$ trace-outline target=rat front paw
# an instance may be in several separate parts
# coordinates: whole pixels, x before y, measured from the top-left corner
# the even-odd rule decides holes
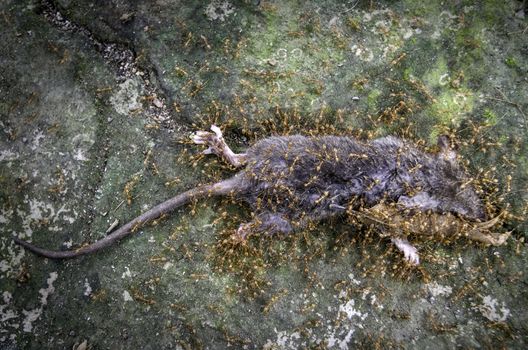
[[[212,140],[215,136],[213,133],[205,131],[195,131],[197,132],[192,133],[190,137],[192,141],[196,144],[207,144],[212,141]]]
[[[405,259],[411,264],[414,265],[419,265],[419,255],[416,248],[410,245],[405,247],[404,247],[403,251]]]
[[[223,143],[222,134],[219,128],[212,124],[211,129],[214,132],[202,131],[197,131],[191,134],[190,138],[195,144],[204,145],[208,146],[208,148],[201,152],[204,154],[211,154],[222,155],[223,149]]]
[[[410,264],[415,265],[419,265],[419,255],[417,249],[409,243],[406,239],[396,238],[391,238],[391,240],[396,246],[399,250],[403,252],[405,258]]]

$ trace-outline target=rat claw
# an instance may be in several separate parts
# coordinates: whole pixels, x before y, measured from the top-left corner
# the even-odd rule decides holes
[[[202,139],[198,137],[191,137],[192,141],[196,144],[204,144],[207,142]]]
[[[227,162],[235,167],[240,167],[246,163],[246,153],[237,154],[232,151],[223,138],[221,129],[213,124],[210,128],[212,132],[204,131],[197,131],[189,136],[195,144],[202,144],[209,148],[201,152],[203,154],[214,154],[219,156]]]
[[[246,238],[248,234],[247,230],[248,224],[241,224],[237,230],[235,234],[230,236],[231,241],[237,245],[245,245],[247,242]]]
[[[192,141],[196,144],[203,144],[207,143],[208,136],[212,134],[211,133],[203,131],[196,131],[196,132],[191,134],[190,137]]]
[[[237,240],[245,242],[247,237],[251,234],[251,223],[244,223],[240,225],[236,232],[234,236],[236,239]]]
[[[220,128],[213,124],[210,129],[214,132],[219,139],[221,139],[223,137],[222,130],[221,132]]]
[[[398,238],[391,238],[391,240],[396,246],[399,250],[403,252],[405,259],[411,264],[416,266],[419,265],[419,255],[416,248],[410,244],[407,240]]]
[[[411,264],[417,266],[415,265],[419,265],[419,257],[417,253],[416,252],[412,252],[407,255],[406,256],[406,260]]]
[[[417,252],[416,248],[412,247],[409,247],[409,250],[404,249],[404,255],[406,259],[410,264],[415,265],[419,265],[419,256],[417,253]]]

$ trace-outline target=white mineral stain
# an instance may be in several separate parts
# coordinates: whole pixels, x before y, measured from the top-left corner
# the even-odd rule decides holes
[[[356,279],[353,273],[350,273],[348,276],[352,283],[357,284],[355,285],[360,285],[361,283],[361,281]]]
[[[16,160],[19,156],[19,155],[9,150],[3,150],[1,151],[0,152],[0,162],[5,161],[9,161]]]
[[[3,251],[7,254],[4,254],[4,259],[0,261],[0,270],[4,275],[8,277],[16,274],[18,270],[18,266],[20,266],[25,255],[25,250],[19,247],[16,247],[10,238],[8,243],[1,242],[8,247]]]
[[[57,223],[62,215],[62,219],[70,223],[74,223],[75,218],[71,216],[65,216],[64,214],[72,212],[70,209],[65,209],[66,205],[64,203],[59,209],[55,209],[53,205],[36,199],[30,199],[26,194],[24,201],[24,203],[29,205],[29,213],[17,207],[17,214],[22,220],[22,231],[15,234],[22,239],[28,239],[32,237],[33,231],[32,227],[35,222],[46,221],[50,223]],[[74,212],[74,217],[78,214]]]
[[[476,307],[482,314],[485,317],[489,320],[495,322],[504,322],[510,315],[510,310],[506,306],[504,301],[501,306],[497,300],[488,295],[483,297],[483,304]]]
[[[123,298],[125,302],[129,301],[133,301],[133,299],[130,294],[127,290],[124,290],[123,293]]]
[[[31,150],[35,151],[36,150],[39,148],[40,148],[40,144],[41,140],[45,138],[44,132],[40,130],[36,130],[36,131],[32,133],[34,134],[33,139],[32,145],[30,146]]]
[[[33,327],[32,323],[36,321],[40,316],[42,312],[45,305],[47,305],[47,300],[49,295],[54,292],[55,288],[53,286],[54,281],[56,280],[58,276],[57,272],[52,272],[47,280],[47,288],[43,288],[39,290],[40,298],[40,306],[32,310],[26,311],[28,310],[22,310],[22,312],[25,316],[25,318],[22,323],[23,323],[23,332],[31,332]]]
[[[206,17],[211,21],[216,20],[223,22],[234,12],[234,8],[231,2],[218,0],[214,0],[206,7],[205,12]]]
[[[85,151],[81,149],[77,149],[73,155],[73,157],[75,160],[82,161],[88,161],[88,159],[85,155],[84,152]]]
[[[140,84],[136,80],[132,79],[128,79],[121,83],[118,87],[117,92],[111,96],[110,101],[112,105],[116,112],[122,115],[128,115],[131,111],[136,110],[141,108],[141,104],[139,101],[141,90]]]
[[[300,333],[298,332],[289,333],[285,331],[278,332],[276,328],[274,330],[277,336],[275,341],[273,343],[269,338],[266,343],[263,347],[264,350],[269,350],[278,348],[281,349],[292,349],[290,350],[298,349],[298,346],[296,340],[300,339]]]
[[[130,277],[128,278],[132,277],[131,270],[130,272],[129,267],[125,267],[125,271],[122,275],[122,277],[123,279],[127,277]]]
[[[354,52],[355,56],[357,57],[361,60],[367,62],[372,61],[374,57],[374,55],[371,49],[359,47],[358,45],[354,45],[351,47],[351,51]]]
[[[92,293],[92,289],[87,278],[85,278],[84,287],[85,288],[84,293],[85,296],[90,296]]]
[[[444,286],[437,283],[438,282],[432,282],[434,283],[426,284],[425,286],[430,294],[434,297],[441,296],[441,295],[448,296],[452,293],[452,287],[448,286]]]
[[[355,330],[351,328],[341,341],[341,339],[336,337],[334,331],[330,336],[330,337],[326,339],[326,344],[327,348],[336,348],[336,345],[340,350],[344,350],[349,349],[348,343],[349,343]]]
[[[13,210],[3,210],[3,208],[0,212],[0,224],[7,224],[10,222],[10,218],[11,218],[13,214]]]
[[[8,321],[19,317],[18,316],[12,309],[9,309],[9,304],[11,303],[12,299],[12,295],[8,291],[4,291],[2,294],[3,304],[0,304],[0,329],[5,329],[8,325],[12,327],[16,326],[14,324],[10,324],[6,321]]]
[[[350,342],[352,335],[354,331],[352,328],[347,334],[344,339],[339,342],[339,349],[343,350],[348,349],[348,343]]]
[[[356,316],[363,320],[367,317],[367,313],[362,314],[362,313],[354,308],[356,302],[352,299],[345,304],[339,306],[339,313],[345,313],[348,319],[352,319],[352,317]]]

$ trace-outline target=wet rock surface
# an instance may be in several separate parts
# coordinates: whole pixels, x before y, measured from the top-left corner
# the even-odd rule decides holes
[[[0,345],[8,349],[73,348],[275,348],[524,348],[528,342],[526,300],[528,173],[527,152],[528,36],[525,1],[462,1],[454,3],[331,1],[211,1],[96,2],[84,1],[4,1],[0,6],[0,263]],[[210,200],[192,204],[139,231],[116,246],[96,254],[69,261],[52,261],[33,256],[12,243],[12,234],[47,248],[71,249],[99,239],[116,220],[122,224],[161,201],[194,186],[227,177],[233,171],[214,158],[205,158],[188,141],[189,132],[214,124],[222,126],[229,143],[238,151],[266,136],[280,134],[343,134],[366,138],[396,134],[432,148],[439,134],[450,134],[481,193],[491,217],[503,211],[508,213],[496,230],[513,233],[505,246],[483,247],[462,238],[450,243],[411,236],[421,255],[420,267],[407,266],[388,240],[353,217],[338,218],[287,237],[252,236],[242,245],[229,239],[240,223],[250,221],[250,209],[228,200]]]

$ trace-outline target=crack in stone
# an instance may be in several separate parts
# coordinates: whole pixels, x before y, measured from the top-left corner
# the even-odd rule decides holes
[[[59,31],[75,33],[92,45],[95,50],[99,53],[103,60],[115,73],[115,77],[117,84],[136,77],[142,86],[142,91],[149,96],[155,96],[159,99],[163,99],[164,93],[158,93],[156,89],[147,78],[149,71],[138,67],[134,50],[122,44],[106,43],[99,39],[89,30],[77,24],[65,17],[53,2],[49,0],[41,0],[41,15]],[[87,238],[98,232],[93,227],[94,220],[99,214],[95,208],[96,194],[104,180],[104,175],[110,154],[109,143],[108,126],[103,108],[99,106],[97,110],[98,116],[98,131],[96,137],[100,145],[93,155],[94,162],[91,168],[95,178],[93,182],[84,189],[91,199],[83,204],[88,212],[84,219],[86,223],[82,224],[87,230]],[[170,125],[171,120],[169,111],[164,104],[162,107],[150,105],[143,109],[143,116],[171,130]]]
[[[156,80],[155,85],[148,79],[151,75],[149,70],[144,67],[139,67],[136,61],[137,57],[133,48],[127,48],[124,44],[108,43],[98,39],[91,31],[65,17],[57,7],[52,0],[41,0],[41,7],[42,15],[53,25],[61,31],[78,33],[94,46],[96,50],[102,57],[107,64],[115,68],[117,73],[117,83],[123,82],[133,77],[139,77],[143,86],[143,90],[147,96],[155,96],[157,100],[162,102],[154,106],[152,104],[143,110],[145,116],[169,131],[172,132],[176,129],[176,123],[170,112],[170,107],[174,102],[172,98],[173,93],[169,87],[164,85],[160,76],[160,73],[152,62],[149,62],[153,69],[153,75]],[[167,101],[168,105],[163,102]]]
[[[118,79],[122,81],[137,74],[138,70],[135,63],[136,56],[132,50],[118,44],[112,43],[105,43],[97,39],[91,31],[71,21],[64,16],[50,0],[42,0],[41,2],[43,15],[49,22],[62,31],[78,33],[82,35],[86,39],[93,44],[96,50],[100,53],[104,60],[117,68],[118,75]]]

